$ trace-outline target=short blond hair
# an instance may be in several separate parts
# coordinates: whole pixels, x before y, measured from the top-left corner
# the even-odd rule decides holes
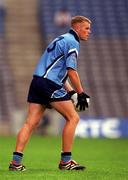
[[[85,22],[85,21],[91,24],[91,20],[86,17],[82,16],[74,16],[73,18],[72,16],[71,22],[71,26],[76,25],[74,24]]]

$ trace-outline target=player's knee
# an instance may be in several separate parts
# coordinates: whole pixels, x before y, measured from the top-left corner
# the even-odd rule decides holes
[[[34,122],[36,123],[32,124],[32,129],[36,129],[38,127],[39,123],[40,122]]]
[[[74,121],[77,125],[79,121],[79,117],[78,114],[75,114]]]
[[[79,120],[79,117],[77,113],[76,113],[72,115],[68,120],[72,123],[78,124]]]
[[[26,124],[28,127],[30,131],[31,131],[37,128],[37,127],[39,123],[40,122],[26,122]]]

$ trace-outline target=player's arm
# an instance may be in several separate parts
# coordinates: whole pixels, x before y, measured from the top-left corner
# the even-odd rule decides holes
[[[77,71],[71,68],[68,68],[68,75],[71,82],[74,88],[78,95],[76,102],[77,101],[76,103],[75,101],[76,107],[76,109],[79,111],[85,110],[85,108],[88,108],[89,99],[90,97],[85,93],[84,92],[80,79],[79,75],[78,75]],[[74,99],[73,100],[74,102]]]
[[[68,68],[68,76],[75,91],[79,94],[83,92],[85,91],[83,90],[81,82],[78,74],[77,71],[71,68]]]
[[[85,93],[84,92],[80,79],[79,75],[77,71],[77,64],[78,52],[79,48],[78,48],[77,44],[75,44],[71,42],[68,44],[70,44],[70,48],[67,55],[66,63],[68,76],[71,82],[71,84],[76,92],[77,94],[77,98],[76,107],[79,111],[86,110],[84,109],[89,107],[88,106],[87,98],[89,99],[90,97]]]

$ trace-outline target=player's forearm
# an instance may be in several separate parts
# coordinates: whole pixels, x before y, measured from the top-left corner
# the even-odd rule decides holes
[[[80,79],[78,74],[75,70],[69,69],[68,71],[68,75],[72,85],[75,91],[78,93],[84,92]]]

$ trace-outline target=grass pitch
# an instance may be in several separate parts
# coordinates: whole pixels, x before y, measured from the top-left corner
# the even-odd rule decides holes
[[[32,136],[30,141],[25,150],[24,155],[23,163],[27,167],[27,171],[23,172],[8,172],[8,165],[11,159],[15,144],[15,137],[0,137],[0,180],[21,180],[19,179],[26,180],[128,180],[128,139],[114,139],[116,140],[108,139],[86,139],[76,138],[75,141],[73,151],[73,158],[80,163],[86,166],[88,168],[84,171],[62,171],[58,170],[58,163],[60,159],[61,143],[61,138],[59,137]]]

